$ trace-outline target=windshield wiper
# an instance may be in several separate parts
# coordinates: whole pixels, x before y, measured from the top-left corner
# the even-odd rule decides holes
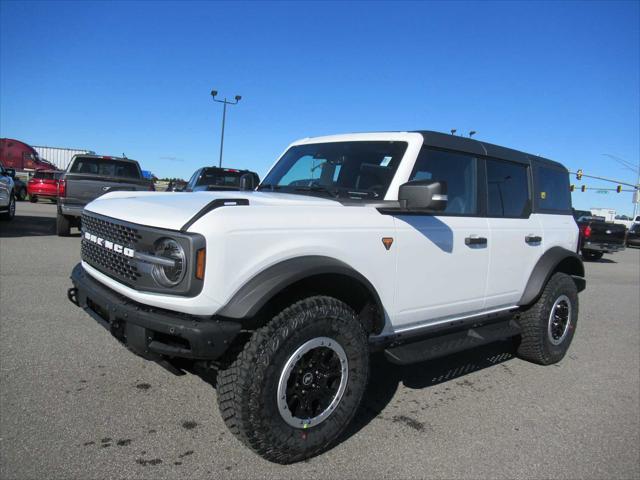
[[[308,186],[298,186],[293,189],[296,191],[303,191],[318,192],[327,193],[335,198],[339,197],[340,191],[336,189],[331,189],[319,184],[313,184]]]

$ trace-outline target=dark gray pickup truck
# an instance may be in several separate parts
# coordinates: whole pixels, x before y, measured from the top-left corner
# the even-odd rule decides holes
[[[56,231],[59,236],[68,236],[73,225],[79,227],[82,210],[86,204],[106,193],[114,191],[129,191],[154,190],[153,182],[143,177],[138,161],[117,157],[90,155],[75,155],[71,161],[66,171],[60,180],[58,190],[58,205],[56,225]]]
[[[605,222],[603,217],[587,216],[582,216],[576,220],[580,233],[578,249],[584,260],[596,260],[601,259],[604,253],[613,253],[625,249],[626,231],[626,225]]]

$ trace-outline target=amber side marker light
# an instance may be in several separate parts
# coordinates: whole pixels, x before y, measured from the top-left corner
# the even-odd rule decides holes
[[[383,245],[385,246],[386,250],[388,250],[390,249],[392,244],[393,244],[393,238],[391,237],[383,237],[382,240]]]
[[[206,249],[199,249],[197,252],[196,267],[196,271],[195,275],[197,279],[202,280],[204,279],[205,266],[206,254]]]

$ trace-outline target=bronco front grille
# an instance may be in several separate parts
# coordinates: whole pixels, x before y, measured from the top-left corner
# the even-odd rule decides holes
[[[136,282],[141,275],[138,271],[135,260],[105,249],[83,239],[81,249],[81,256],[83,260],[104,273],[114,276],[126,283]]]
[[[84,238],[84,231],[108,241],[133,249],[142,239],[138,228],[121,223],[117,223],[98,217],[83,212],[81,220],[83,235],[81,250],[81,258],[90,265],[105,274],[128,285],[133,287],[142,275],[138,270],[137,260],[91,242]]]
[[[195,277],[195,252],[204,248],[206,244],[203,236],[196,233],[188,233],[152,227],[105,216],[85,210],[82,215],[81,222],[82,239],[81,244],[81,258],[87,265],[123,284],[138,291],[158,292],[166,294],[195,296],[202,290],[203,280]],[[170,288],[160,285],[153,274],[156,263],[149,259],[155,255],[158,242],[168,238],[172,239],[180,244],[185,252],[186,262],[186,270],[183,281],[178,285]]]
[[[141,238],[136,228],[107,221],[100,218],[90,216],[83,212],[82,217],[82,226],[92,233],[120,244],[125,245],[134,244],[138,242]]]

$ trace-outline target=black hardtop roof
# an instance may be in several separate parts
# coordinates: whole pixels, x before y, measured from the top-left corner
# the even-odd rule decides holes
[[[535,155],[470,138],[432,131],[420,130],[415,132],[422,134],[424,140],[424,144],[430,146],[437,148],[460,151],[467,153],[497,158],[509,161],[527,164],[534,162],[545,164],[566,170],[565,166],[558,162]]]

